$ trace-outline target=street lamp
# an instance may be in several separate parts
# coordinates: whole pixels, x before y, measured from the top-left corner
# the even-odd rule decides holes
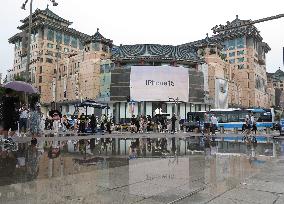
[[[32,18],[32,8],[33,0],[30,0],[30,7],[29,22],[28,33],[28,37],[27,54],[27,60],[25,74],[25,81],[28,82],[29,80],[29,73],[30,57],[31,52],[30,50],[31,38],[31,34]],[[26,1],[22,4],[21,9],[26,10],[26,4],[27,4],[29,0],[24,0]],[[58,3],[54,1],[56,0],[49,0],[51,1],[53,6],[57,6],[58,4]]]

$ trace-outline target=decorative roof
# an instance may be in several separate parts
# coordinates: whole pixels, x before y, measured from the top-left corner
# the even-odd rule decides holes
[[[269,53],[267,52],[271,50],[270,46],[266,43],[265,42],[261,42],[261,47],[263,48],[265,53]]]
[[[33,31],[34,30],[40,27],[42,27],[46,26],[54,29],[55,30],[66,33],[70,35],[73,35],[83,41],[87,40],[90,36],[86,34],[80,32],[72,28],[67,27],[72,23],[60,17],[47,8],[45,10],[35,9],[37,10],[33,13],[32,26],[31,25]],[[22,38],[22,37],[21,33],[23,33],[27,30],[28,24],[28,18],[26,18],[20,22],[23,22],[23,24],[17,28],[23,31],[11,37],[8,41],[10,42],[8,43],[13,43],[18,40]],[[49,17],[47,18],[43,17],[45,16]]]
[[[216,38],[227,39],[236,38],[242,36],[249,36],[257,38],[260,41],[262,41],[262,36],[261,38],[260,33],[254,25],[250,24],[251,25],[245,25],[253,22],[250,20],[240,20],[237,15],[235,20],[234,20],[231,22],[227,21],[226,25],[217,25],[211,29],[215,35],[213,38],[218,37]]]
[[[99,42],[105,44],[111,45],[112,46],[113,41],[104,37],[99,31],[99,28],[97,28],[97,32],[93,35],[88,38],[85,42],[85,44],[92,42]]]
[[[274,73],[267,73],[267,77],[268,77],[274,80],[279,81],[283,81],[284,79],[284,73],[280,68],[279,66],[279,69]]]
[[[8,40],[9,43],[12,43],[22,39],[22,38],[26,36],[26,32],[25,31],[21,31],[23,32],[20,32],[16,34],[10,38]]]
[[[33,18],[39,15],[40,14],[41,14],[48,17],[48,18],[56,20],[67,24],[67,25],[71,25],[73,23],[69,21],[65,19],[64,19],[53,12],[48,8],[48,5],[47,8],[44,10],[36,9],[34,13],[32,15]],[[26,23],[28,23],[29,17],[29,16],[24,19],[20,21],[25,24]]]
[[[221,42],[221,39],[219,37],[215,37],[213,38],[208,36],[208,32],[206,35],[206,38],[199,40],[191,42],[184,44],[185,45],[189,46],[193,46],[197,48],[199,47],[216,46],[221,47],[223,46]]]
[[[201,61],[197,54],[196,49],[192,46],[184,45],[174,46],[170,45],[148,44],[139,44],[135,45],[121,45],[113,49],[113,58],[118,60],[119,59],[125,60],[130,59],[161,59],[168,60],[187,61],[196,62]]]

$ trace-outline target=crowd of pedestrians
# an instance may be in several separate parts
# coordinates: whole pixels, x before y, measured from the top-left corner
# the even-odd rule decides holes
[[[2,135],[6,138],[9,136],[14,136],[18,132],[22,132],[24,135],[28,130],[33,137],[37,137],[40,132],[40,127],[42,116],[40,109],[40,105],[38,101],[38,97],[31,97],[29,105],[22,103],[19,98],[14,92],[13,90],[7,88],[4,95],[0,99],[0,135]]]

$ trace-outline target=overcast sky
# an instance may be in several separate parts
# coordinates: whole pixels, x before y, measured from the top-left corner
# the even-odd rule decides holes
[[[234,20],[237,13],[240,19],[256,19],[284,13],[284,0],[254,0],[256,1],[242,0],[231,1],[223,0],[201,0],[197,1],[183,0],[95,0],[56,0],[60,4],[56,7],[50,6],[50,9],[60,16],[68,20],[73,22],[72,27],[87,34],[91,35],[96,32],[96,28],[100,28],[100,32],[104,37],[112,39],[116,45],[123,44],[127,44],[150,43],[175,45],[189,42],[205,38],[206,34],[212,35],[211,28],[216,25],[222,24]],[[13,67],[13,45],[8,43],[8,38],[17,33],[17,28],[20,24],[19,21],[28,15],[28,10],[25,11],[20,9],[24,0],[5,0],[1,0],[1,4],[0,11],[1,15],[0,22],[1,27],[0,38],[0,72],[7,74],[6,70]],[[256,25],[265,42],[269,44],[272,49],[267,56],[267,70],[270,72],[276,71],[280,66],[283,70],[282,48],[284,45],[284,18],[261,23]],[[34,0],[34,8],[46,9],[47,4],[51,4],[49,0]]]

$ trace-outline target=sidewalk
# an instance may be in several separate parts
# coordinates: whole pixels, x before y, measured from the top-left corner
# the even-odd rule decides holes
[[[251,177],[246,179],[241,183],[235,187],[224,192],[224,193],[212,195],[210,192],[210,189],[206,189],[203,191],[187,199],[185,199],[177,203],[181,204],[190,203],[198,203],[221,204],[253,204],[257,203],[262,204],[284,204],[284,157],[276,159],[278,160],[270,161],[260,170],[260,172]]]

